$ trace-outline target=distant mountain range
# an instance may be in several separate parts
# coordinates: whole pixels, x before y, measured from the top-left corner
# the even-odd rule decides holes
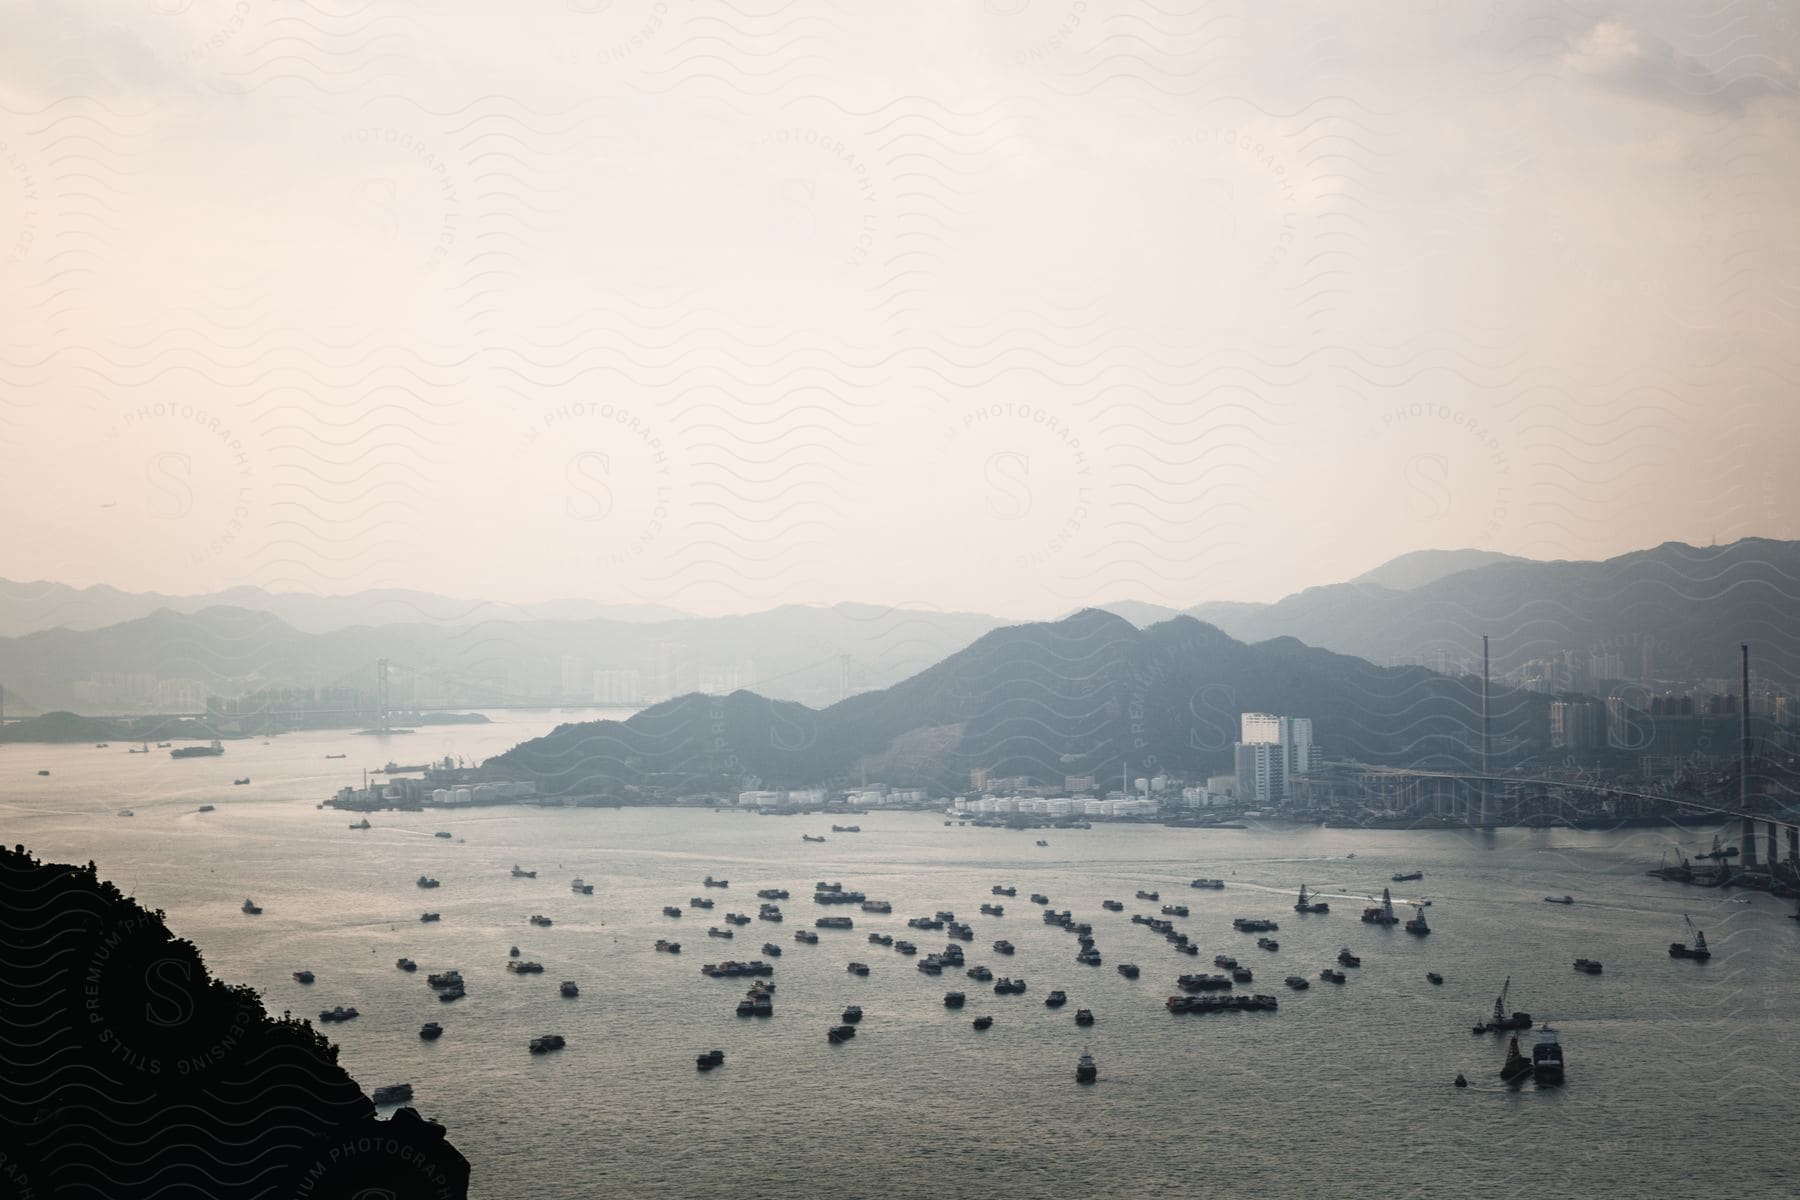
[[[515,607],[396,590],[317,598],[242,589],[215,597],[172,598],[52,585],[0,583],[0,627],[60,619],[64,626],[0,638],[0,676],[10,714],[66,709],[89,713],[139,711],[144,705],[119,699],[145,679],[182,680],[229,697],[260,687],[353,687],[373,691],[376,660],[392,661],[396,703],[466,704],[612,702],[628,707],[692,691],[723,693],[741,689],[822,708],[851,694],[895,685],[1010,621],[994,615],[861,606],[788,606],[759,613],[710,618],[670,615],[650,607],[623,610],[578,600]],[[1462,670],[1478,663],[1482,633],[1491,635],[1495,674],[1565,652],[1617,656],[1625,679],[1728,680],[1736,671],[1736,643],[1750,641],[1757,675],[1791,686],[1800,678],[1800,627],[1793,618],[1800,591],[1800,542],[1749,539],[1705,548],[1673,543],[1599,562],[1538,562],[1478,550],[1426,551],[1400,557],[1348,583],[1313,588],[1271,604],[1212,602],[1181,612],[1129,599],[1103,607],[1144,629],[1189,614],[1249,644],[1282,637],[1379,663],[1416,663]],[[148,605],[147,613],[90,630],[83,622]],[[229,595],[243,603],[185,608]]]
[[[1249,646],[1190,616],[1140,629],[1108,611],[1084,610],[1060,621],[1002,628],[900,683],[819,710],[742,691],[721,698],[690,694],[628,719],[566,725],[491,760],[483,768],[496,778],[529,778],[551,794],[628,796],[641,787],[673,794],[728,790],[748,781],[781,786],[846,783],[865,777],[890,783],[966,787],[972,767],[1058,785],[1068,776],[1093,775],[1102,789],[1119,777],[1169,771],[1194,779],[1229,770],[1241,711],[1311,716],[1321,752],[1373,763],[1437,764],[1466,770],[1479,759],[1479,680],[1447,677],[1419,667],[1384,668],[1284,638]],[[1549,697],[1495,688],[1491,705],[1495,763],[1523,760],[1547,751]]]

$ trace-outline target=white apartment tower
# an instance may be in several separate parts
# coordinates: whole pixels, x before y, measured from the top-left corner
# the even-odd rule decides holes
[[[1310,772],[1314,764],[1311,718],[1282,717],[1263,713],[1243,713],[1240,719],[1240,741],[1234,749],[1239,798],[1245,803],[1266,804],[1287,799],[1289,777]]]

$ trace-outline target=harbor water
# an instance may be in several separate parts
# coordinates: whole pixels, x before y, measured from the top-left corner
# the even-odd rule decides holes
[[[794,1197],[1138,1197],[1214,1191],[1291,1196],[1653,1196],[1718,1185],[1747,1196],[1792,1194],[1788,1132],[1800,1119],[1800,930],[1791,901],[1662,883],[1643,874],[1677,843],[1699,849],[1714,830],[1411,832],[1254,825],[1241,831],[1119,826],[1037,832],[947,826],[938,815],[873,812],[853,818],[861,833],[832,832],[833,818],[672,809],[489,808],[361,815],[316,806],[367,767],[455,754],[481,759],[577,716],[543,711],[380,739],[336,730],[230,743],[221,759],[127,753],[127,747],[0,745],[2,836],[49,860],[87,861],[199,945],[216,976],[257,987],[272,1013],[357,1006],[360,1018],[326,1028],[365,1089],[402,1081],[472,1163],[476,1197],[779,1195]],[[1560,1030],[1569,1076],[1560,1088],[1500,1084],[1505,1037],[1471,1034],[1510,975],[1512,1004]],[[953,968],[934,978],[866,935],[883,931],[934,952],[950,938],[905,923],[946,908],[975,927],[966,962],[1029,981],[1023,996],[1001,996]],[[1212,973],[1214,954],[1235,955],[1279,1012],[1172,1015],[1163,1008],[1179,973]],[[775,1016],[735,1016],[748,980],[704,978],[702,963],[756,957],[775,963]],[[1410,898],[1430,897],[1428,937],[1362,924],[1357,915],[1387,885],[1403,918]],[[1032,891],[1092,924],[1103,966],[1077,965],[1075,935],[1042,922]],[[788,888],[781,924],[752,919],[730,941],[706,936],[730,911],[756,916],[760,887]],[[1202,950],[1189,958],[1129,916],[1186,904],[1176,923]],[[889,916],[812,901],[821,879],[893,903]],[[1668,943],[1688,937],[1685,912],[1713,947],[1708,964],[1670,959]],[[467,978],[466,998],[439,1003],[424,976],[454,966]],[[848,1003],[866,1012],[855,1039],[830,1045],[825,1033]],[[1277,920],[1276,952],[1230,926],[1237,916]],[[1342,946],[1362,956],[1341,987],[1318,979]],[[793,935],[826,913],[855,922],[800,945]],[[1327,916],[1292,911],[1302,881],[1332,905]],[[533,1056],[526,1042],[543,1032],[565,1035],[566,1049]],[[1097,1083],[1077,1085],[1074,1066],[1085,1049],[1099,1062]],[[694,1055],[716,1047],[727,1055],[718,1070],[697,1072]],[[543,974],[506,971],[512,944]],[[1577,957],[1603,961],[1598,977],[1571,970]],[[1223,878],[1222,891],[1190,889],[1195,876]],[[436,1042],[416,1036],[425,1020],[446,1027]],[[657,938],[680,940],[679,956],[654,951]],[[1068,992],[1066,1008],[1044,1007],[1051,988]]]

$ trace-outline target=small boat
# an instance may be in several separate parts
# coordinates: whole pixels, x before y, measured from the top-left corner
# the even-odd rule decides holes
[[[350,824],[348,828],[354,830],[366,830],[372,827],[366,817],[357,822]]]
[[[512,866],[511,873],[512,878],[531,878],[535,879],[537,874],[536,870],[525,870],[521,868],[519,864],[516,863]]]
[[[207,813],[216,811],[216,807],[210,804],[206,804],[198,807],[196,811],[200,813]],[[48,772],[40,772],[40,774],[48,774]]]
[[[859,962],[851,962],[847,964],[847,972],[859,976],[867,976],[870,972],[870,968],[867,964]]]
[[[1305,977],[1296,975],[1289,975],[1285,981],[1286,985],[1295,990],[1306,990],[1311,984]]]
[[[818,934],[810,930],[797,930],[795,933],[795,941],[807,944],[817,944],[819,940]]]
[[[1050,844],[1046,840],[1038,839],[1035,844],[1039,847],[1046,847]]]
[[[864,1014],[862,1008],[858,1005],[850,1005],[845,1008],[841,1014],[842,1021],[849,1023],[860,1022]]]
[[[1320,974],[1320,978],[1325,981],[1340,984],[1346,982],[1346,975],[1341,971],[1331,968],[1324,968]]]
[[[1094,1024],[1094,1016],[1091,1010],[1086,1008],[1079,1008],[1075,1015],[1075,1023],[1079,1026],[1090,1026]]]
[[[571,892],[584,895],[592,895],[594,890],[594,885],[584,882],[581,878],[576,878],[571,883]]]
[[[1600,961],[1580,958],[1573,962],[1573,969],[1578,972],[1597,975],[1602,973],[1604,967]]]
[[[244,777],[240,778],[236,778],[232,781],[234,786],[241,786],[250,784],[251,781],[249,777]]]
[[[1680,942],[1674,942],[1669,945],[1669,953],[1670,957],[1705,961],[1709,960],[1711,956],[1705,940],[1703,931],[1696,931],[1692,947]],[[1691,920],[1684,913],[1684,918],[1690,930],[1694,929]]]
[[[527,919],[531,925],[539,927],[550,927],[554,924],[552,919],[542,914],[535,914]]]
[[[329,1023],[347,1021],[355,1018],[360,1015],[355,1007],[336,1006],[330,1011],[321,1011],[320,1018],[321,1022]]]
[[[1015,948],[1011,942],[1003,939],[995,941],[992,945],[993,950],[1004,955],[1011,955],[1015,953]]]
[[[803,842],[814,843],[822,843],[826,841],[826,838],[822,836],[803,835]]]
[[[1084,1052],[1078,1060],[1076,1078],[1079,1083],[1091,1083],[1097,1080],[1097,1066],[1091,1054]]]
[[[682,911],[678,906],[669,905],[663,906],[662,911],[663,915],[670,917],[678,918],[682,916]]]
[[[399,1104],[413,1099],[413,1086],[407,1082],[377,1087],[370,1096],[376,1106]]]
[[[156,743],[156,748],[170,748],[172,744],[171,742],[164,741]]]
[[[679,942],[673,942],[666,940],[660,939],[655,942],[655,950],[659,952],[674,953],[679,953],[681,948]]]
[[[425,912],[421,914],[420,921],[423,923],[437,922],[441,920],[441,914],[437,912]]]
[[[841,1043],[854,1038],[856,1031],[856,1026],[852,1024],[839,1024],[828,1029],[828,1042],[834,1044]]]
[[[417,968],[417,963],[412,959],[405,957],[401,957],[396,960],[396,968],[406,972],[416,972]]]
[[[509,957],[514,958],[520,957],[520,948],[516,945],[510,946]]]
[[[415,882],[419,888],[428,889],[440,887],[440,882],[436,879],[422,874]]]
[[[952,1008],[960,1008],[964,1006],[965,1002],[965,994],[960,991],[952,991],[945,994],[943,1002],[945,1007]]]
[[[1434,971],[1426,972],[1426,978],[1434,985],[1442,985],[1443,981],[1442,975]]]
[[[1574,903],[1573,897],[1568,895],[1556,896],[1550,896],[1548,895],[1543,898],[1545,902],[1557,904],[1570,905]]]
[[[566,998],[577,998],[579,995],[579,988],[576,982],[566,980],[561,982],[560,987],[560,995]]]
[[[343,753],[335,753],[325,755],[324,758],[328,760],[344,759],[348,756]],[[159,745],[163,745],[163,743],[159,743]]]
[[[262,907],[258,906],[251,899],[246,898],[243,903],[241,910],[243,913],[251,915],[260,915],[263,911]]]
[[[51,772],[45,769],[41,769],[36,772],[39,777],[46,777],[50,776]]]
[[[1458,1072],[1453,1082],[1455,1087],[1460,1088],[1466,1088],[1468,1083],[1464,1075]]]
[[[1129,979],[1135,979],[1139,977],[1140,973],[1140,969],[1136,964],[1128,963],[1118,964],[1117,969],[1120,974]]]
[[[975,1018],[972,1022],[973,1028],[977,1030],[985,1030],[991,1027],[993,1023],[993,1019],[991,1015],[983,1015]]]
[[[703,881],[703,886],[725,888],[730,886],[729,880],[716,879],[709,874]]]
[[[303,969],[298,971],[293,972],[293,978],[298,982],[302,984],[312,984],[315,979],[313,971]]]
[[[419,1030],[419,1037],[423,1040],[434,1040],[442,1035],[443,1030],[440,1024],[434,1021],[424,1023]]]
[[[1406,882],[1420,880],[1424,877],[1422,871],[1395,873],[1390,879],[1394,882]]]
[[[132,817],[135,815],[132,809],[121,809],[117,816],[124,817]]]
[[[1222,890],[1225,886],[1223,880],[1211,878],[1198,878],[1191,881],[1190,888],[1213,890]]]
[[[1059,1007],[1065,1004],[1067,999],[1065,992],[1059,989],[1057,990],[1052,990],[1047,996],[1044,1003],[1046,1007]]]
[[[1279,950],[1279,942],[1275,939],[1260,936],[1257,940],[1257,946],[1262,949],[1273,952]]]
[[[447,831],[435,831],[434,837],[442,839],[449,839],[453,836],[451,832]]]
[[[1360,957],[1354,954],[1347,947],[1341,949],[1337,957],[1337,961],[1341,965],[1349,967],[1361,967]]]
[[[1533,1074],[1533,1066],[1531,1060],[1525,1058],[1520,1049],[1516,1034],[1510,1040],[1506,1059],[1499,1073],[1501,1079],[1508,1083],[1520,1082],[1527,1076]]]
[[[528,1044],[528,1048],[532,1054],[541,1054],[563,1049],[566,1045],[566,1039],[560,1034],[546,1034],[530,1040]]]
[[[710,1070],[723,1064],[725,1056],[722,1050],[714,1049],[702,1053],[696,1056],[696,1063],[699,1070]]]

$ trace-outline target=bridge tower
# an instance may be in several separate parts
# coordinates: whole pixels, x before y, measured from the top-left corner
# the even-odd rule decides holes
[[[1755,821],[1749,816],[1750,725],[1749,720],[1749,707],[1750,703],[1748,645],[1744,642],[1740,646],[1742,666],[1740,705],[1740,752],[1739,811],[1741,815],[1741,862],[1744,868],[1754,868],[1757,864]]]
[[[1482,637],[1483,647],[1481,697],[1480,785],[1479,792],[1480,806],[1477,827],[1486,828],[1490,822],[1489,793],[1489,678],[1490,674],[1489,637],[1485,633]]]
[[[390,728],[389,695],[389,661],[386,657],[378,659],[377,665],[377,729],[383,734],[388,733]]]

